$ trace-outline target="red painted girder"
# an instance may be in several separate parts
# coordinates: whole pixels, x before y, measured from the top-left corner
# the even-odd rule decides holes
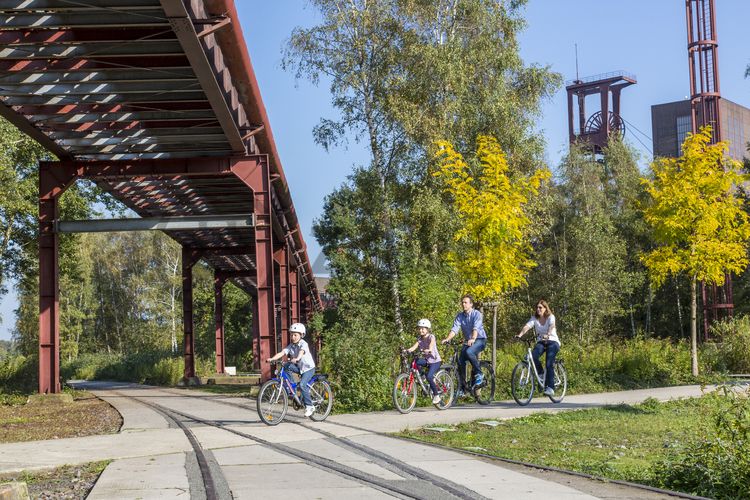
[[[151,40],[176,39],[173,30],[160,27],[144,28],[133,27],[135,28],[108,29],[74,28],[51,30],[6,30],[0,31],[0,45],[23,44],[37,44],[68,42],[85,42],[98,41],[127,42],[138,39],[147,38]]]
[[[143,57],[136,60],[129,57],[101,57],[81,59],[30,59],[10,60],[0,59],[0,71],[6,72],[21,71],[60,70],[90,70],[120,67],[125,68],[153,68],[157,69],[171,67],[190,67],[187,57],[183,55],[177,56],[157,56]]]
[[[181,102],[162,102],[156,101],[150,102],[146,101],[141,103],[90,104],[64,104],[30,105],[13,106],[14,111],[20,114],[27,115],[50,114],[59,114],[104,113],[138,111],[168,111],[201,110],[211,109],[210,104],[206,101],[197,101],[185,103]]]

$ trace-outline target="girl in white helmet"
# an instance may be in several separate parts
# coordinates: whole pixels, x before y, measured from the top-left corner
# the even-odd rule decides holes
[[[441,367],[441,358],[437,348],[435,336],[431,332],[431,322],[427,319],[420,319],[417,324],[419,336],[417,342],[407,350],[410,353],[419,348],[423,357],[417,360],[417,364],[421,367],[427,367],[427,377],[433,396],[432,403],[436,404],[440,403],[440,398],[438,388],[434,381],[435,375]]]
[[[267,363],[278,359],[287,354],[288,361],[285,365],[285,371],[300,374],[299,385],[301,389],[303,402],[306,408],[305,413],[305,417],[310,417],[315,411],[310,395],[309,382],[315,373],[315,363],[307,343],[303,338],[306,333],[306,329],[304,325],[300,323],[293,323],[289,329],[292,343],[286,347],[272,358],[268,358]]]

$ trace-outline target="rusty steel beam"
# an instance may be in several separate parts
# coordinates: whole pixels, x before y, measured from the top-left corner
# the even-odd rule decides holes
[[[275,337],[275,324],[273,254],[272,213],[270,190],[271,190],[270,175],[267,156],[262,155],[260,161],[245,161],[239,162],[232,167],[233,172],[253,191],[254,212],[256,219],[254,241],[256,252],[256,279],[257,299],[254,303],[254,313],[253,324],[257,337],[256,344],[257,348],[254,352],[254,358],[260,368],[264,381],[270,378],[271,372],[270,364],[265,360],[271,357],[271,352]]]
[[[226,364],[225,355],[224,326],[223,317],[223,287],[226,280],[215,270],[214,279],[215,309],[215,359],[216,373],[224,374]]]
[[[1,102],[0,103],[0,115],[14,125],[21,131],[35,140],[46,149],[61,159],[65,160],[72,159],[72,155],[31,124],[23,117]]]
[[[220,73],[225,68],[215,67],[218,63],[214,58],[214,66],[209,62],[190,16],[182,0],[159,0],[180,43],[193,68],[226,136],[234,152],[246,154],[246,147],[239,130],[242,124],[238,122],[234,111],[230,106],[226,99],[229,89],[224,85],[228,82],[219,82],[215,73]]]

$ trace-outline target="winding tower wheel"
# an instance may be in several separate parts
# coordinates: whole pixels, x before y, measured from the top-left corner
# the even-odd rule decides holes
[[[624,120],[617,114],[609,110],[608,117],[608,127],[609,135],[616,135],[620,137],[624,136],[626,130]],[[598,133],[604,129],[603,125],[602,112],[598,111],[589,117],[584,126],[584,134],[594,134]]]

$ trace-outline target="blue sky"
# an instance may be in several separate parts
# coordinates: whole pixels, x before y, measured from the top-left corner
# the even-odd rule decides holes
[[[637,75],[638,83],[623,90],[621,112],[631,131],[636,128],[651,137],[650,105],[684,99],[689,92],[684,0],[630,0],[626,2],[595,0],[531,0],[525,10],[528,27],[520,36],[521,54],[526,62],[550,66],[567,80],[575,77],[575,59],[574,44],[578,44],[579,72],[582,77],[619,70]],[[236,0],[242,27],[258,80],[311,259],[315,260],[321,249],[310,233],[313,220],[320,216],[324,197],[344,181],[354,165],[367,163],[366,151],[354,143],[348,150],[337,149],[327,153],[313,142],[311,130],[321,117],[335,117],[326,85],[315,88],[305,81],[296,82],[294,76],[281,69],[281,48],[294,26],[311,26],[319,17],[304,1],[284,0],[278,2]],[[747,21],[750,17],[750,3],[746,0],[721,0],[717,2],[718,55],[722,96],[750,108],[750,79],[744,79],[745,68],[750,61],[746,32]],[[566,93],[562,87],[543,107],[543,115],[537,126],[547,141],[547,162],[554,167],[567,144]],[[9,339],[16,297],[12,293],[0,303],[0,339]],[[636,135],[650,149],[650,139],[630,131],[627,139],[643,152],[645,165],[651,153],[635,139]]]

